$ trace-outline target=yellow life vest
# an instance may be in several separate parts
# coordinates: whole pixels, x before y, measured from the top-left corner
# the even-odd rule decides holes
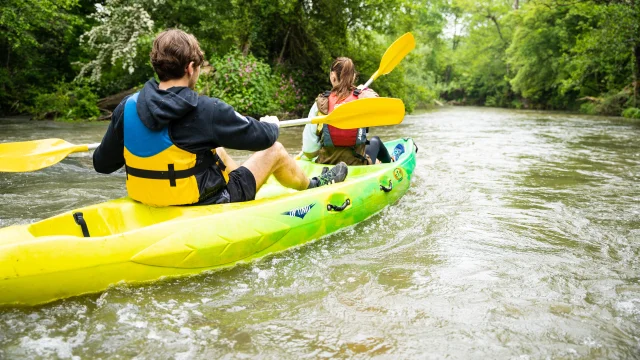
[[[156,131],[147,128],[140,119],[136,107],[139,92],[127,99],[124,112],[124,149],[125,167],[127,174],[126,184],[128,195],[133,199],[148,205],[157,206],[184,205],[197,203],[200,199],[200,192],[195,175],[204,171],[215,163],[222,169],[226,184],[228,180],[223,164],[213,149],[211,153],[206,153],[200,164],[196,165],[197,155],[177,147],[172,141],[168,132],[168,126]]]

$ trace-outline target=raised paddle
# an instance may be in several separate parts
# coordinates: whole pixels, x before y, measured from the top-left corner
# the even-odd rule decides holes
[[[399,38],[387,49],[382,58],[378,69],[363,86],[363,88],[367,88],[375,80],[381,75],[385,75],[391,72],[409,52],[415,48],[415,40],[412,34],[409,32]]]
[[[368,98],[354,101],[339,106],[329,115],[312,118],[300,119],[280,122],[280,127],[287,127],[303,125],[311,123],[325,123],[343,129],[357,128],[371,126],[382,126],[399,124],[403,120],[405,112],[404,104],[400,99],[388,98]],[[71,153],[88,151],[97,148],[99,144],[75,145],[60,139],[45,139],[31,141],[11,143],[0,143],[0,172],[25,172],[38,170],[56,164]]]

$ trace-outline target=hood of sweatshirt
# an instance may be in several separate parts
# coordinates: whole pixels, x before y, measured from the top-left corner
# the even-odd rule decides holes
[[[140,92],[137,103],[137,107],[138,114],[141,120],[146,127],[152,130],[159,130],[167,126],[170,122],[182,119],[197,108],[198,100],[198,94],[194,91],[187,87],[173,87],[166,90],[159,89],[157,81],[154,78],[145,83],[144,87]]]

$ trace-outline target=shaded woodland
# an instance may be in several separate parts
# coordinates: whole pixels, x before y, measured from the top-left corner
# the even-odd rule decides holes
[[[133,91],[154,75],[148,57],[154,35],[167,28],[179,28],[194,34],[199,40],[209,62],[197,87],[201,93],[222,98],[241,112],[253,115],[277,113],[292,116],[305,114],[317,94],[329,88],[328,67],[336,56],[348,56],[354,59],[362,83],[375,71],[387,46],[403,33],[410,31],[416,36],[417,48],[390,74],[377,80],[373,87],[382,95],[403,98],[408,110],[443,102],[454,104],[537,109],[560,109],[595,114],[639,117],[640,39],[640,3],[636,0],[535,1],[405,0],[221,0],[212,1],[126,0],[85,1],[76,0],[5,0],[0,6],[0,115],[30,113],[36,117],[69,120],[106,118],[121,97]]]

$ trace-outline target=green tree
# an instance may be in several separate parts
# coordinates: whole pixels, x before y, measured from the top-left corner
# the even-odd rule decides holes
[[[518,14],[518,25],[514,33],[512,42],[507,51],[509,63],[512,67],[514,74],[510,81],[513,89],[534,104],[539,104],[556,108],[565,108],[575,101],[575,94],[560,91],[564,80],[569,76],[566,65],[566,61],[563,55],[575,44],[578,26],[584,19],[582,15],[571,13],[570,7],[549,7],[542,4],[529,3],[525,5],[522,12]]]
[[[461,44],[454,58],[458,68],[456,75],[457,83],[464,88],[467,99],[470,103],[485,104],[492,106],[511,106],[512,92],[507,80],[510,71],[505,52],[510,45],[513,29],[511,15],[511,3],[507,1],[489,1],[473,2],[461,1],[460,5],[469,15],[467,19],[468,34],[461,40]]]
[[[51,90],[57,82],[71,79],[74,73],[72,63],[82,57],[82,51],[78,51],[77,37],[87,28],[86,15],[95,10],[93,4],[87,3],[79,4],[77,0],[4,0],[0,6],[0,113],[18,112],[23,111],[31,104],[34,97],[43,91]]]
[[[634,90],[633,99],[633,106],[637,106],[638,93],[640,74],[640,3],[633,1],[595,1],[575,5],[571,11],[588,17],[588,21],[582,23],[576,43],[567,56],[570,63],[571,76],[569,80],[565,82],[565,88],[586,88],[582,93],[595,95],[621,89],[631,83]]]

